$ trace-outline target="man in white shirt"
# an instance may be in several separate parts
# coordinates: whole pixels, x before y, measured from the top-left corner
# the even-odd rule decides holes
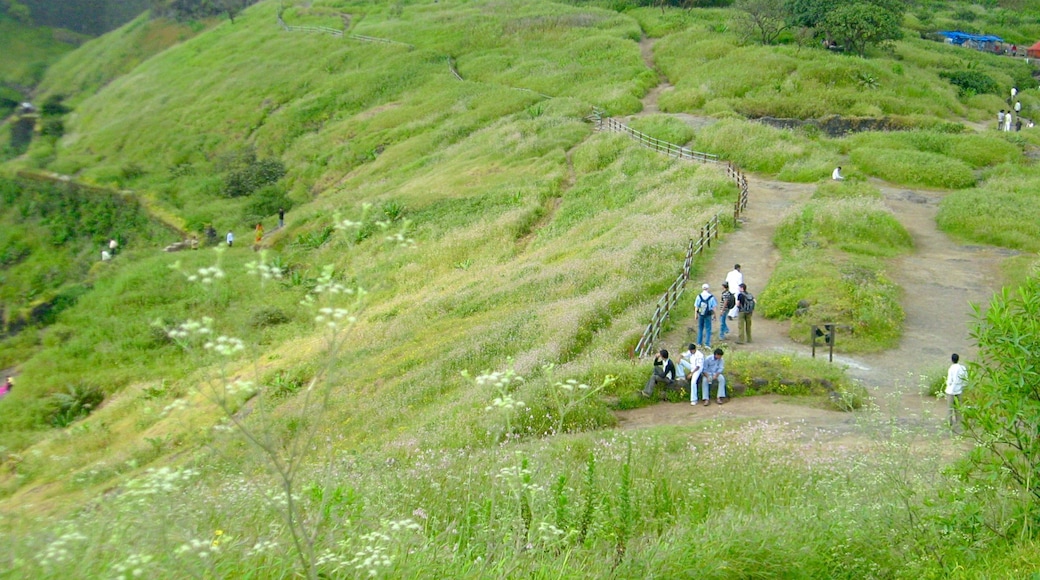
[[[948,413],[948,418],[951,429],[957,430],[961,420],[959,407],[960,405],[960,399],[967,376],[967,372],[965,367],[959,363],[959,355],[955,353],[951,356],[952,363],[948,370],[945,391],[949,408]]]
[[[727,274],[725,280],[728,284],[728,288],[731,290],[739,288],[740,285],[744,283],[744,278],[742,273],[740,264],[735,264],[734,269]]]
[[[841,174],[841,167],[839,166],[833,170],[832,175],[832,179],[838,181],[844,180],[844,178]]]
[[[687,363],[690,369],[688,377],[690,388],[690,395],[691,405],[697,406],[698,402],[698,386],[703,368],[704,356],[697,348],[697,344],[691,343],[687,352],[682,355],[682,360]]]

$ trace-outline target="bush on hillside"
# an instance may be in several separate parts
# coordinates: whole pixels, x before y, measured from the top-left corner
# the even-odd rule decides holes
[[[264,186],[251,196],[243,211],[243,222],[249,224],[259,223],[264,218],[278,213],[279,209],[290,210],[293,204],[282,187],[273,184]]]
[[[958,88],[960,95],[965,96],[988,93],[997,94],[999,90],[996,81],[984,73],[973,70],[961,70],[963,71],[940,72],[939,76],[945,79]]]
[[[968,188],[975,184],[975,177],[970,167],[961,161],[937,154],[919,151],[864,148],[852,151],[850,156],[853,162],[866,173],[899,184],[956,189]]]
[[[266,158],[252,161],[243,167],[229,172],[225,177],[222,192],[225,196],[233,198],[247,196],[264,186],[275,183],[285,175],[286,171],[285,165],[279,160],[274,158]]]
[[[98,386],[81,384],[70,387],[64,392],[55,393],[50,400],[50,409],[48,417],[48,422],[55,427],[64,428],[79,419],[85,417],[95,410],[104,401],[104,394]]]

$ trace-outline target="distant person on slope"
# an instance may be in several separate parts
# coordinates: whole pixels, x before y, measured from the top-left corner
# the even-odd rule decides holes
[[[278,215],[278,225],[279,229],[284,227],[284,224],[285,212],[284,208],[279,208]]]
[[[965,367],[959,363],[959,355],[955,352],[951,357],[952,363],[948,370],[945,389],[948,405],[948,421],[951,429],[958,430],[961,420],[960,411],[960,400],[967,377],[967,372]]]
[[[255,230],[255,243],[260,244],[264,236],[264,231],[262,223],[257,223]]]
[[[0,398],[5,397],[13,388],[13,377],[8,376],[4,384],[0,388]]]
[[[832,175],[832,180],[839,181],[841,181],[845,179],[841,174],[841,166],[838,166],[833,170]]]
[[[232,247],[234,242],[234,235],[232,231],[229,231],[226,235],[226,242],[228,247]]]

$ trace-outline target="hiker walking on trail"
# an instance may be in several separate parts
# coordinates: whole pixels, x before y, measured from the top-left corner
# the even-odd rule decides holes
[[[8,376],[4,384],[0,388],[0,398],[4,397],[12,390],[14,386],[12,377]]]
[[[951,357],[952,363],[948,370],[945,391],[948,404],[948,421],[951,429],[958,430],[961,421],[960,408],[960,400],[967,377],[967,372],[965,367],[959,363],[959,355],[955,352]]]
[[[710,405],[710,388],[712,383],[717,381],[716,402],[720,405],[724,403],[723,399],[727,398],[726,393],[726,380],[723,374],[724,370],[723,351],[717,347],[714,351],[713,356],[705,360],[702,378],[702,397],[706,406]]]
[[[709,347],[711,343],[712,323],[718,304],[717,300],[709,290],[709,284],[706,283],[702,285],[702,291],[697,297],[695,301],[695,310],[697,314],[698,324],[697,344],[702,346]]]
[[[740,291],[737,296],[739,338],[737,344],[752,343],[752,316],[755,306],[755,300],[752,294],[749,293],[745,284],[739,284]]]
[[[1005,116],[1005,112],[1002,108],[998,113],[998,131],[1004,130],[1003,129],[1004,122]]]
[[[655,387],[658,383],[663,383],[666,387],[673,384],[676,378],[676,367],[673,361],[669,360],[669,352],[663,348],[655,357],[653,364],[653,371],[644,389],[640,393],[645,397],[649,397],[653,396]]]
[[[284,208],[279,208],[278,213],[278,228],[280,229],[284,227],[284,222],[285,212]]]
[[[729,332],[728,323],[728,317],[730,310],[736,306],[736,297],[730,290],[729,282],[722,282],[723,290],[720,297],[720,325],[719,340],[725,340]]]
[[[726,279],[730,289],[738,289],[740,285],[744,283],[744,277],[742,273],[740,264],[735,264],[734,269],[727,274]]]
[[[232,247],[234,242],[234,235],[232,231],[228,231],[226,235],[226,242],[228,247]]]
[[[691,405],[697,405],[698,401],[698,393],[704,362],[704,356],[697,348],[696,344],[690,343],[688,352],[683,354],[683,361],[689,361],[690,371],[688,378],[690,386],[690,399]]]
[[[258,244],[261,242],[264,236],[264,231],[262,223],[257,223],[255,230],[255,243]]]

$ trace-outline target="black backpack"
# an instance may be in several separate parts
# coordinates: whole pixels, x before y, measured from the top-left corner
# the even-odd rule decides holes
[[[741,312],[753,313],[755,309],[756,305],[756,301],[753,295],[747,292],[743,292],[744,297],[743,304],[739,309],[740,313]]]

